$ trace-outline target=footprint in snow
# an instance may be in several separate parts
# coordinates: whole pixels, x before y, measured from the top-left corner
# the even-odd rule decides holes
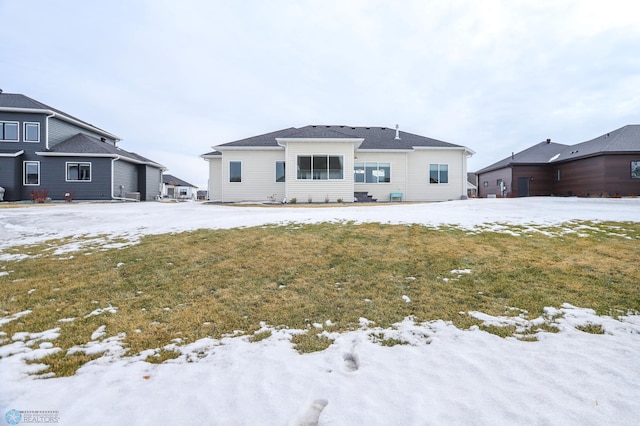
[[[345,353],[343,355],[344,369],[349,372],[353,372],[358,370],[359,368],[359,363],[356,355],[352,353]]]
[[[318,426],[319,418],[323,410],[326,406],[328,404],[328,400],[324,399],[318,399],[313,401],[307,410],[294,424],[294,426]]]

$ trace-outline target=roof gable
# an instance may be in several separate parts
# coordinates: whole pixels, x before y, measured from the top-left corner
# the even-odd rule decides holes
[[[548,163],[555,157],[565,150],[569,146],[549,141],[548,140],[539,143],[522,151],[518,152],[478,171],[475,173],[484,173],[513,165],[539,164]]]
[[[195,188],[197,187],[185,181],[170,174],[163,174],[162,178],[164,184],[176,186],[187,186]]]

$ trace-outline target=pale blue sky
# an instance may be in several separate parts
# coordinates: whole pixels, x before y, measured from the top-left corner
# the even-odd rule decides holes
[[[121,147],[165,164],[170,173],[206,189],[208,164],[198,156],[211,150],[211,146],[283,128],[317,124],[387,126],[465,146],[477,152],[468,162],[472,172],[546,139],[565,144],[579,143],[629,124],[640,124],[640,19],[635,1],[566,0],[350,1],[209,1],[117,0],[97,2],[74,0],[0,0],[0,86],[6,93],[22,93],[122,137]]]

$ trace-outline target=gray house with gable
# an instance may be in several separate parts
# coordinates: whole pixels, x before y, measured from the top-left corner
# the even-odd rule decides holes
[[[55,200],[155,200],[161,195],[163,166],[138,154],[124,150],[118,146],[119,137],[68,114],[21,94],[4,93],[0,92],[0,185],[4,190],[4,201],[34,200],[45,197]]]

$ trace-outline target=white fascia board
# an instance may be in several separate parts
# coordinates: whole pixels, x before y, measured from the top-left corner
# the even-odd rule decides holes
[[[281,151],[283,148],[279,146],[276,147],[272,146],[231,146],[227,147],[223,146],[215,146],[214,149],[221,152],[224,151],[233,151],[237,150],[244,151],[249,151],[253,150],[254,151],[272,150],[276,150]]]
[[[4,108],[0,108],[0,111],[5,112],[33,113],[38,114],[46,114],[63,120],[92,131],[103,135],[107,137],[116,141],[121,141],[122,138],[105,131],[87,123],[72,118],[66,115],[58,113],[54,111],[47,109],[18,108],[12,108],[6,107]]]
[[[434,147],[416,146],[411,147],[416,151],[421,150],[447,150],[460,151],[464,151],[470,155],[476,154],[474,153],[476,152],[472,150],[467,147],[463,146],[455,147]]]
[[[364,140],[364,138],[276,138],[277,143],[281,146],[286,146],[288,142],[303,143],[350,143],[354,144],[354,149],[357,150]]]
[[[14,153],[0,153],[0,157],[17,157],[23,154],[24,152],[24,150],[21,150]]]
[[[362,153],[404,153],[411,152],[414,150],[408,149],[359,149],[355,152]]]

